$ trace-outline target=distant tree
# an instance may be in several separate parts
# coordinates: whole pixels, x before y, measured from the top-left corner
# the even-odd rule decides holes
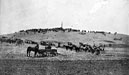
[[[19,32],[24,32],[24,30],[20,30]]]
[[[113,34],[116,35],[118,33],[116,32]]]
[[[2,38],[7,38],[9,37],[2,36]]]
[[[106,33],[102,31],[97,31],[94,33],[99,33],[104,35],[105,37],[106,35]]]
[[[110,34],[111,34],[111,32],[107,33]]]
[[[86,30],[82,30],[82,32],[86,32]]]
[[[114,40],[122,40],[122,38],[114,38]]]
[[[111,45],[113,44],[109,44],[109,47],[113,46]]]

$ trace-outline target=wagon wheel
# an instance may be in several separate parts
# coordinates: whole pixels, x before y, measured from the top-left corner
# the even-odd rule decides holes
[[[49,52],[48,56],[49,54],[49,58],[51,56],[51,52]]]
[[[42,57],[45,56],[46,56],[46,52],[44,53],[42,53]]]
[[[49,55],[51,58],[53,54],[50,52]]]
[[[44,52],[44,55],[47,56],[47,52]]]
[[[48,52],[46,52],[46,56],[48,57]]]
[[[52,54],[54,53],[49,53],[51,54],[51,57],[55,56]]]
[[[52,56],[56,56],[56,55],[55,51],[52,55]]]
[[[54,54],[50,52],[50,57],[54,56],[52,55]]]
[[[52,54],[52,58],[54,55],[55,54]]]
[[[52,54],[49,52],[47,52],[47,56],[50,56]]]

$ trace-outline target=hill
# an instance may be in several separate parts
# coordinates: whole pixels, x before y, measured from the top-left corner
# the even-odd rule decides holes
[[[10,38],[15,38],[25,40],[25,39],[30,40],[32,40],[36,42],[45,41],[51,41],[66,42],[71,42],[75,44],[78,44],[80,42],[87,44],[97,44],[101,43],[106,44],[124,44],[129,45],[129,36],[127,35],[119,34],[115,33],[113,34],[109,32],[99,31],[87,31],[86,33],[86,30],[81,31],[79,30],[68,28],[65,29],[61,28],[54,28],[50,29],[36,29],[22,30],[18,32],[12,34],[8,34],[4,36]]]
[[[83,30],[81,31],[76,29],[66,28],[67,29],[59,28],[53,28],[49,29],[34,29],[22,30],[18,32],[12,33],[14,34],[0,35],[1,53],[1,58],[12,58],[13,55],[13,58],[18,58],[24,57],[25,59],[26,53],[26,48],[31,45],[32,46],[34,46],[35,42],[36,43],[42,44],[40,43],[43,42],[48,42],[52,43],[57,46],[58,43],[65,44],[69,42],[70,42],[76,45],[79,45],[79,42],[81,42],[85,44],[94,45],[94,44],[97,45],[103,44],[106,45],[106,50],[105,48],[106,54],[107,55],[109,55],[109,58],[113,56],[117,55],[121,57],[126,56],[128,57],[129,53],[128,48],[129,50],[129,36],[127,35],[115,33],[106,32],[102,31],[89,31]],[[72,51],[67,51],[63,49],[58,48],[58,53],[60,53],[68,56],[59,56],[55,58],[58,59],[56,58],[63,59],[92,59],[96,59],[96,56],[86,55],[88,54],[82,53],[76,53]],[[41,44],[40,46],[41,49],[44,48]],[[104,56],[104,58],[108,58],[106,57]],[[101,58],[103,57],[98,57]],[[72,53],[72,57],[71,55]],[[88,58],[89,56],[90,58]]]

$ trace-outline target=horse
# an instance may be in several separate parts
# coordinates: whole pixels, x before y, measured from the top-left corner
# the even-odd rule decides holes
[[[91,45],[87,45],[86,49],[84,50],[90,52],[93,54],[95,51],[95,50]]]
[[[27,56],[30,56],[30,52],[32,51],[35,52],[34,55],[35,57],[39,49],[39,45],[38,44],[34,47],[30,47],[30,45],[27,49]]]
[[[74,46],[76,52],[79,52],[80,51],[80,47]]]
[[[70,49],[72,52],[73,47],[68,45],[66,45],[62,46],[66,48],[66,50]]]
[[[100,51],[104,51],[105,45],[104,46],[94,47],[94,49],[96,53],[94,54],[99,55],[100,53]]]
[[[70,42],[68,42],[68,45],[63,45],[64,49],[65,47],[67,51],[69,48],[72,52],[74,45]]]

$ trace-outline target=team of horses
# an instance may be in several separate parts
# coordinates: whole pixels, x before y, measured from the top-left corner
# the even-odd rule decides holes
[[[91,52],[93,54],[99,55],[101,51],[104,51],[105,45],[96,46],[94,45],[92,46],[87,44],[79,43],[79,46],[75,45],[71,43],[68,43],[68,45],[63,45],[63,49],[64,48],[67,50],[72,50],[70,51],[75,50],[77,52],[81,52],[82,51],[87,52]],[[39,49],[39,44],[35,44],[37,45],[34,47],[30,47],[30,45],[27,49],[27,56],[29,57],[32,50],[34,52],[34,56],[37,56],[37,54],[42,54],[43,55],[45,53],[51,53],[52,55],[56,55],[57,54],[57,50],[55,49],[51,49],[51,45],[45,46],[45,49]]]
[[[82,51],[87,52],[91,52],[93,54],[99,55],[101,51],[104,51],[105,45],[96,46],[94,45],[92,46],[87,44],[79,43],[81,45],[77,46],[75,45],[71,43],[72,44],[64,45],[62,46],[65,48],[67,49],[65,50],[72,50],[70,51],[75,50],[77,52],[81,52]]]

